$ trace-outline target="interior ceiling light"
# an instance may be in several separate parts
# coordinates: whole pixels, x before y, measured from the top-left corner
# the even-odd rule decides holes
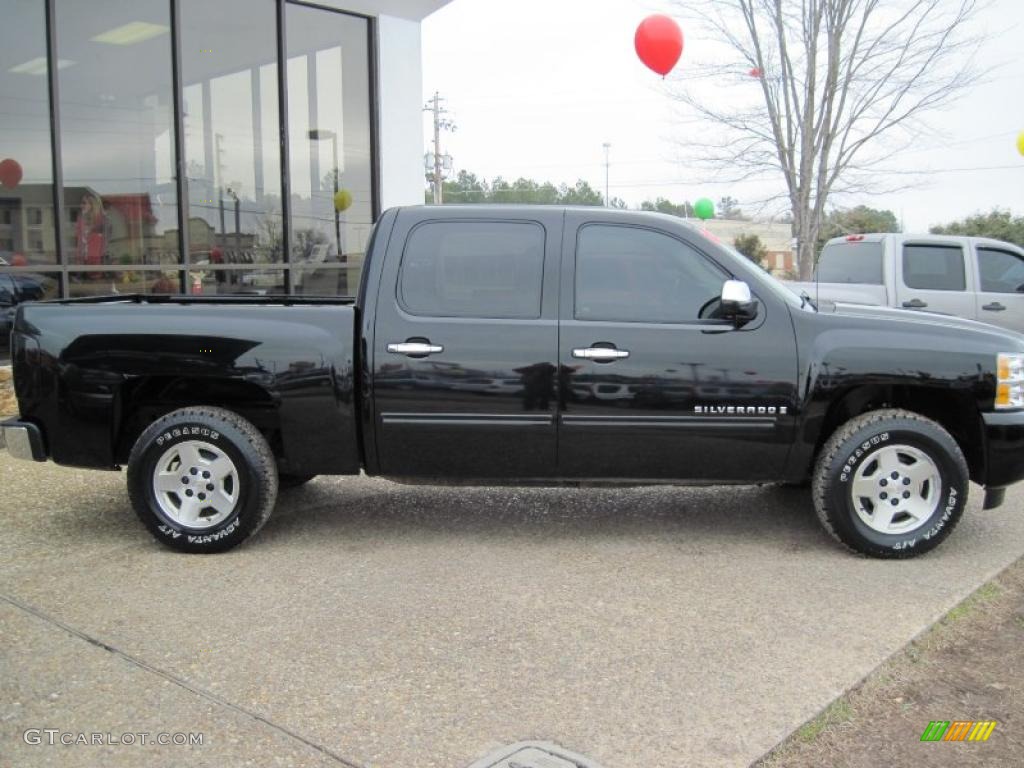
[[[168,32],[169,26],[140,21],[133,21],[102,33],[91,38],[92,41],[106,44],[126,46],[136,44]]]
[[[10,68],[8,71],[12,73],[35,75],[43,75],[47,74],[47,61],[45,57],[39,57]],[[72,66],[75,62],[70,60],[58,59],[57,66],[58,70]]]

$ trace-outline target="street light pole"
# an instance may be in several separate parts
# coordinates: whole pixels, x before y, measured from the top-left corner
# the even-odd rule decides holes
[[[340,215],[337,205],[337,197],[339,190],[339,172],[338,157],[337,134],[331,133],[333,164],[333,188],[334,194],[332,198],[332,206],[334,210],[336,237],[336,251],[339,262],[344,261],[344,255],[342,251],[340,232]]]
[[[610,208],[609,186],[610,164],[610,152],[611,144],[606,141],[603,145],[605,153],[605,168],[606,172],[605,189],[605,206]]]
[[[340,231],[340,214],[337,207],[336,199],[340,188],[339,183],[340,171],[339,167],[337,134],[333,131],[325,129],[312,129],[308,131],[308,136],[311,141],[320,141],[329,138],[332,144],[333,184],[332,206],[334,210],[336,237],[336,250],[339,262],[344,262],[344,255],[342,251]]]

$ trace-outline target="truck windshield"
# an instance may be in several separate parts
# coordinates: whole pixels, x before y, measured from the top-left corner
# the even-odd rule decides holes
[[[816,268],[816,279],[821,282],[834,283],[883,285],[883,243],[879,241],[829,242],[823,249]]]

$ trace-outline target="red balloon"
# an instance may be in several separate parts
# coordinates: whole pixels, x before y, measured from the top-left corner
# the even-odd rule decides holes
[[[643,63],[654,72],[665,76],[675,67],[683,51],[684,42],[682,31],[674,20],[664,15],[656,14],[646,17],[637,28],[634,41],[637,54]]]
[[[26,257],[20,253],[16,253],[12,255],[11,264],[13,266],[27,266],[28,264]]]
[[[753,78],[760,78],[763,74],[760,68],[755,67],[749,71],[749,75]]]
[[[0,182],[4,187],[13,188],[19,184],[22,178],[23,174],[22,168],[18,162],[10,158],[0,161]]]

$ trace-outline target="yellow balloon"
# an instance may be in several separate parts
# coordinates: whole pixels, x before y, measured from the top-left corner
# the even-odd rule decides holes
[[[342,189],[335,193],[333,200],[336,211],[342,212],[348,209],[352,205],[353,199],[351,194],[348,190]]]
[[[1017,136],[1017,147],[1020,154],[1024,156],[1024,130]]]

